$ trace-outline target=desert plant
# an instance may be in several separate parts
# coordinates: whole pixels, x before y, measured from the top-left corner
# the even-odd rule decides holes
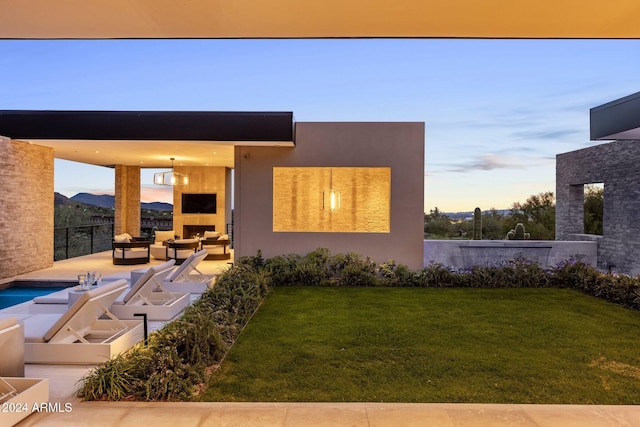
[[[480,208],[476,207],[474,211],[473,228],[473,239],[476,240],[481,240],[482,238],[482,213]]]
[[[131,396],[134,390],[139,386],[140,380],[139,375],[141,368],[141,352],[145,349],[140,345],[136,345],[126,353],[122,353],[93,369],[83,378],[76,392],[77,395],[85,400],[104,400],[115,401],[124,399]]]
[[[530,238],[530,233],[526,233],[524,225],[521,223],[517,223],[515,227],[515,229],[510,230],[507,234],[507,239],[510,240],[525,240]]]

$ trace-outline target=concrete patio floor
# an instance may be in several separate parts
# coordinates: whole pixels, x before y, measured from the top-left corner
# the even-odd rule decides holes
[[[60,412],[35,413],[26,418],[18,426],[114,426],[122,427],[147,425],[177,427],[182,426],[360,426],[433,426],[437,427],[498,426],[559,427],[640,426],[640,406],[572,405],[506,405],[502,404],[398,403],[229,403],[214,402],[204,403],[144,402],[83,402],[74,396],[75,385],[93,366],[26,364],[25,376],[31,378],[45,378],[49,380],[50,402],[59,403]],[[109,252],[56,262],[53,267],[16,277],[21,280],[73,280],[79,273],[89,270],[99,270],[105,278],[128,278],[131,270],[146,266],[113,266]],[[28,313],[29,302],[0,311],[0,317],[16,316],[24,318]],[[228,267],[227,262],[204,261],[200,266],[203,273],[212,273]],[[65,403],[70,403],[70,412],[64,412]],[[4,426],[0,411],[0,427]],[[162,326],[156,323],[151,329]],[[160,263],[154,260],[151,265]]]

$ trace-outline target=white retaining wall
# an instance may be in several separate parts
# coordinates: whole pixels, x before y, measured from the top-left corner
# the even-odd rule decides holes
[[[551,241],[529,240],[518,241],[510,240],[424,240],[424,257],[423,264],[426,268],[432,262],[455,268],[470,268],[477,265],[493,264],[500,261],[511,259],[518,255],[539,263],[542,267],[552,267],[565,260],[572,258],[578,258],[582,261],[593,266],[597,266],[597,242],[591,241]]]

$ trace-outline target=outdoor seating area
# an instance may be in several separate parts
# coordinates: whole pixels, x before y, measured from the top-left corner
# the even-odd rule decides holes
[[[0,403],[8,405],[45,405],[49,402],[78,402],[73,395],[77,383],[91,368],[144,339],[144,322],[142,313],[146,314],[148,331],[159,329],[168,321],[176,317],[207,288],[213,285],[216,276],[227,267],[226,263],[211,262],[200,264],[207,252],[192,255],[184,264],[176,268],[174,260],[164,261],[150,260],[151,266],[133,275],[135,265],[118,265],[113,263],[112,250],[57,262],[50,268],[22,275],[21,280],[40,282],[47,280],[68,282],[84,271],[102,271],[102,284],[84,292],[75,286],[23,303],[0,310],[0,346],[3,350],[0,366]],[[32,410],[25,412],[0,415],[0,425],[15,425],[32,414]],[[168,290],[164,286],[175,286],[180,290]],[[133,276],[139,279],[131,284],[129,278]]]
[[[223,234],[213,231],[205,231],[202,238],[198,237],[180,239],[173,229],[168,231],[155,231],[154,243],[150,245],[150,253],[153,258],[160,260],[166,260],[171,259],[175,260],[176,265],[180,265],[192,254],[201,250],[206,250],[207,254],[204,260],[231,260],[231,254],[229,249],[230,243],[230,238],[228,234]]]

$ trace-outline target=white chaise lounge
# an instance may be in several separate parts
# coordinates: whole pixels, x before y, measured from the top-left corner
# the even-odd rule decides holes
[[[54,314],[36,314],[24,320],[25,334],[25,363],[60,364],[95,364],[103,362],[132,346],[143,339],[143,320],[120,320],[110,312],[109,308],[118,297],[129,288],[127,281],[123,279],[100,286],[87,292],[74,302],[62,316]]]
[[[2,349],[2,355],[0,358],[0,377],[24,377],[24,333],[23,328],[16,318],[10,318],[0,319],[0,349]]]
[[[47,379],[24,378],[24,333],[23,328],[16,318],[0,319],[0,347],[2,351],[0,359],[0,409],[0,425],[13,426],[34,412],[34,405],[46,404],[49,399],[49,385]]]
[[[170,292],[163,287],[163,281],[171,272],[175,263],[174,259],[150,268],[132,285],[130,290],[112,304],[109,310],[117,317],[123,319],[134,319],[138,315],[143,313],[147,315],[147,320],[170,320],[183,311],[190,303],[190,294],[185,292]]]
[[[217,275],[207,275],[199,271],[197,267],[201,261],[205,259],[208,253],[205,249],[192,254],[174,271],[164,280],[162,285],[166,290],[174,292],[187,292],[193,294],[200,294],[204,292],[214,284]]]

